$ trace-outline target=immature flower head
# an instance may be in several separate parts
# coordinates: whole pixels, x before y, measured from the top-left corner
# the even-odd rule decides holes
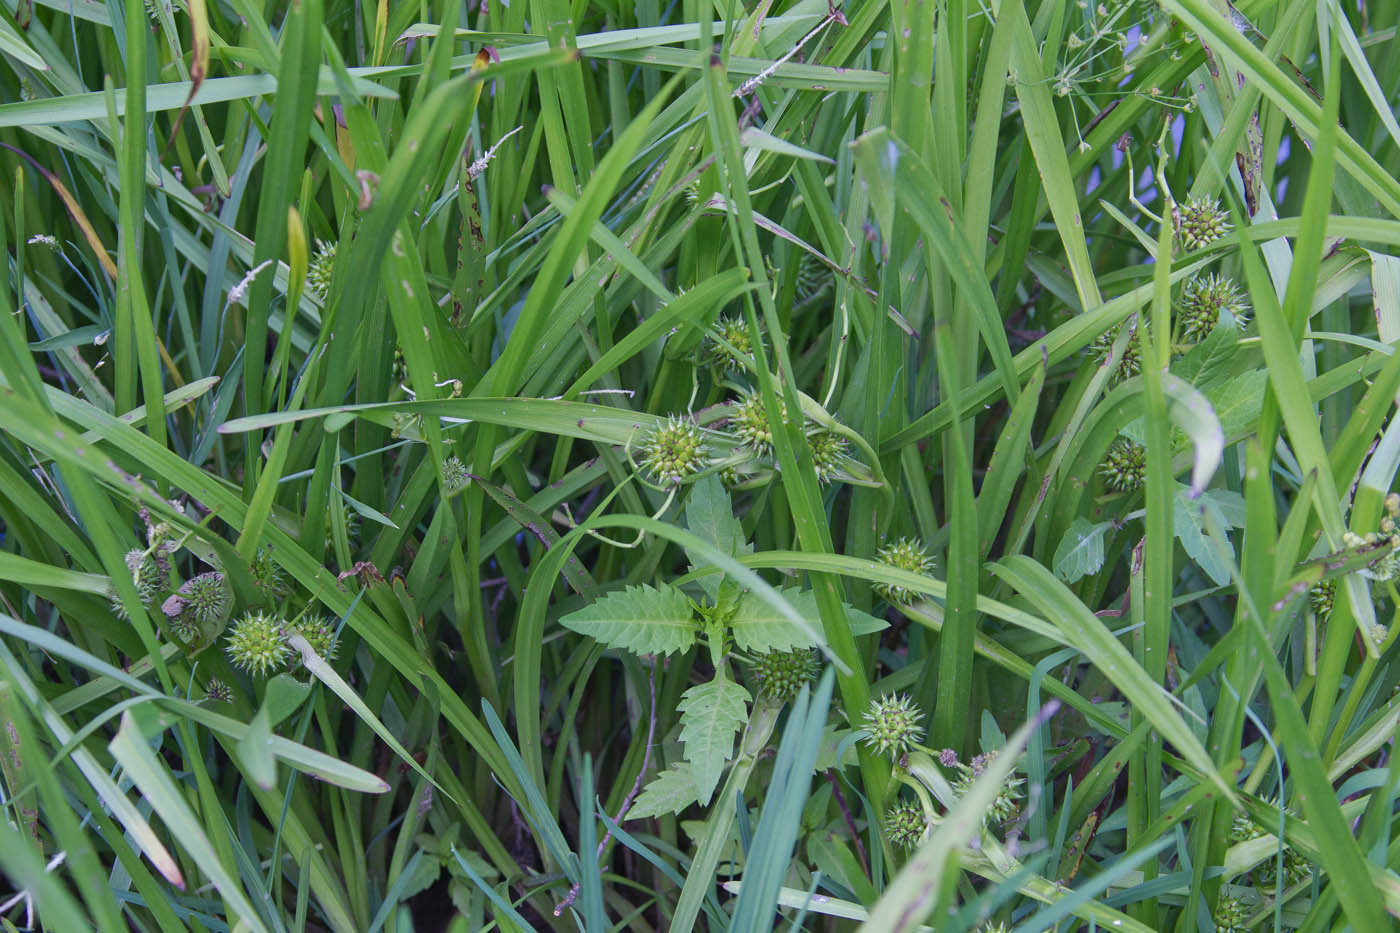
[[[894,541],[883,545],[877,550],[876,559],[880,563],[893,568],[925,576],[931,571],[934,564],[933,558],[929,556],[921,542],[911,537],[902,537]],[[902,586],[883,583],[877,583],[874,588],[878,594],[892,604],[907,605],[919,598],[918,594]]]
[[[847,438],[835,432],[823,428],[806,435],[817,479],[822,484],[830,483],[837,476],[841,469],[841,458],[845,456],[848,446]]]
[[[289,590],[283,571],[272,558],[270,549],[265,547],[258,550],[251,564],[251,573],[255,586],[269,599],[276,600],[286,596]]]
[[[319,298],[324,299],[328,293],[334,268],[337,247],[337,243],[316,239],[317,249],[309,265],[306,282],[307,288]]]
[[[1103,476],[1107,487],[1118,492],[1130,493],[1140,488],[1144,484],[1146,473],[1146,451],[1144,447],[1126,438],[1119,437],[1109,448],[1099,468],[1099,472]]]
[[[443,493],[448,496],[454,495],[468,486],[469,478],[467,468],[463,461],[456,455],[451,455],[445,460],[443,468]]]
[[[231,687],[226,683],[220,679],[214,678],[209,681],[206,687],[206,698],[211,701],[223,703],[228,703],[232,701],[233,697],[233,692]]]
[[[659,427],[651,434],[643,448],[643,465],[659,483],[677,484],[704,468],[706,461],[706,448],[700,429],[694,422],[671,415],[666,424]]]
[[[922,739],[924,731],[921,725],[922,712],[907,695],[894,694],[885,696],[871,702],[865,714],[864,725],[867,735],[864,741],[880,754],[897,758],[905,753]]]
[[[745,369],[745,358],[753,355],[753,344],[747,323],[741,317],[734,315],[722,315],[716,323],[714,329],[718,339],[710,337],[710,348],[711,356],[720,369],[727,371],[737,371]]]
[[[1004,781],[989,809],[984,815],[987,822],[1003,825],[1012,820],[1019,811],[1019,803],[1022,795],[1020,789],[1025,781],[1010,774]],[[980,777],[997,756],[997,751],[976,755],[970,763],[957,765],[961,775],[953,788],[959,797],[964,796],[970,789],[975,780]]]
[[[1109,380],[1110,384],[1115,384],[1141,372],[1140,341],[1136,329],[1130,337],[1121,357]],[[1101,364],[1106,361],[1119,332],[1114,330],[1102,334],[1096,338],[1091,347],[1091,351]]]
[[[1247,325],[1249,308],[1244,292],[1229,278],[1212,273],[1204,276],[1198,275],[1189,280],[1183,288],[1179,315],[1184,339],[1191,344],[1203,340],[1218,323],[1229,323],[1240,329]]]
[[[292,626],[298,633],[302,635],[318,656],[327,661],[335,660],[338,645],[335,622],[321,615],[315,614],[304,618]]]
[[[764,455],[771,452],[773,437],[762,398],[755,392],[744,396],[736,402],[729,423],[730,430],[741,443],[749,447],[757,454]],[[781,417],[786,420],[785,402],[780,398],[778,402]]]
[[[1230,225],[1216,198],[1193,197],[1178,206],[1177,233],[1185,249],[1191,251],[1198,249],[1220,238],[1228,231]]]
[[[1308,593],[1310,607],[1318,620],[1324,621],[1329,617],[1333,607],[1336,593],[1336,581],[1329,579],[1320,581],[1311,586]]]
[[[342,525],[344,529],[347,543],[350,550],[354,552],[359,530],[359,521],[358,514],[350,509],[342,509]],[[324,540],[326,551],[334,551],[334,511],[327,514],[327,522],[324,529]]]
[[[804,252],[799,263],[796,294],[799,303],[804,304],[814,300],[829,289],[833,282],[833,274],[827,266],[811,254]]]
[[[234,625],[226,643],[226,650],[234,665],[255,676],[265,676],[281,668],[286,664],[291,650],[282,632],[283,621],[273,616],[258,612],[247,614]]]
[[[893,845],[906,850],[911,850],[917,847],[924,837],[928,824],[923,808],[918,803],[906,801],[894,804],[886,813],[884,821],[885,834]]]
[[[133,583],[136,587],[142,603],[148,607],[153,605],[160,594],[169,584],[169,565],[162,554],[159,558],[151,553],[133,548],[125,554],[125,563]]]
[[[1285,843],[1283,858],[1283,879],[1285,888],[1290,888],[1308,879],[1312,873],[1312,863],[1296,849]],[[1263,888],[1271,890],[1276,887],[1278,876],[1278,866],[1277,851],[1273,850],[1268,858],[1256,866],[1255,873],[1258,881]]]
[[[1218,898],[1213,916],[1213,920],[1218,933],[1243,933],[1247,930],[1248,908],[1242,901],[1231,895],[1222,894]]]
[[[816,654],[810,649],[800,648],[792,651],[775,651],[759,655],[750,663],[750,669],[758,682],[760,691],[786,703],[796,697],[802,687],[814,679],[819,669]]]
[[[188,580],[162,604],[162,611],[166,617],[168,630],[180,640],[188,641],[194,638],[201,629],[216,629],[226,621],[232,609],[233,603],[232,594],[223,574],[217,571],[211,571],[195,576]]]

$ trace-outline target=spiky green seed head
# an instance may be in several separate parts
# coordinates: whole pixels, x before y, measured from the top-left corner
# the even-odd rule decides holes
[[[227,703],[231,702],[233,698],[233,692],[231,687],[222,680],[216,678],[210,680],[206,687],[206,698],[214,702]]]
[[[782,702],[787,702],[795,698],[803,686],[812,682],[819,670],[816,654],[812,649],[798,649],[791,651],[763,653],[752,660],[749,666],[759,685],[760,691]]]
[[[1230,845],[1238,844],[1264,835],[1263,830],[1248,815],[1238,814],[1233,817],[1229,838]]]
[[[1112,386],[1141,372],[1140,341],[1136,329],[1130,337],[1116,368],[1112,372],[1109,381]],[[1099,335],[1091,346],[1091,351],[1101,365],[1107,360],[1118,333],[1117,329]]]
[[[848,449],[848,441],[843,435],[826,429],[820,429],[806,435],[817,479],[822,484],[827,484],[833,481],[841,471],[841,462]]]
[[[1192,197],[1177,207],[1177,234],[1185,250],[1194,251],[1222,237],[1230,228],[1226,213],[1220,208],[1218,198]]]
[[[1021,790],[1024,780],[1012,774],[1005,779],[995,799],[984,815],[985,822],[1001,825],[1007,824],[1018,815],[1023,794]],[[973,784],[996,758],[998,753],[994,751],[974,756],[970,763],[956,765],[961,775],[953,787],[959,797],[964,796],[971,788]]]
[[[124,560],[133,583],[136,587],[142,603],[146,606],[152,606],[169,584],[169,564],[163,559],[158,559],[152,554],[136,548],[126,553]]]
[[[1142,487],[1146,474],[1146,451],[1144,447],[1126,438],[1119,437],[1109,448],[1099,468],[1099,472],[1108,488],[1117,492],[1130,493]]]
[[[934,561],[919,540],[906,536],[885,544],[877,549],[876,558],[878,562],[892,568],[920,575],[928,575],[934,566]],[[918,599],[920,595],[902,586],[878,582],[874,588],[878,594],[892,604],[907,605]]]
[[[189,641],[195,638],[201,630],[215,630],[227,620],[233,608],[232,593],[222,572],[211,571],[195,576],[188,580],[162,604],[166,630],[180,641]]]
[[[658,483],[676,484],[702,470],[706,464],[707,450],[700,429],[694,422],[671,415],[666,423],[655,430],[646,441],[642,451],[642,464]]]
[[[1003,922],[999,922],[994,924],[985,924],[977,929],[977,933],[1010,933],[1010,928]]]
[[[1285,888],[1290,888],[1310,878],[1312,873],[1312,863],[1292,846],[1285,844],[1283,856],[1283,876]],[[1259,883],[1264,888],[1270,890],[1276,888],[1278,876],[1278,862],[1276,849],[1268,857],[1256,867],[1255,874]]]
[[[1318,620],[1325,621],[1330,615],[1333,608],[1336,592],[1336,580],[1321,580],[1309,587],[1309,601],[1311,609]]]
[[[805,304],[818,298],[830,288],[834,279],[832,272],[825,264],[809,253],[804,252],[799,263],[796,294],[799,303]]]
[[[290,590],[286,582],[285,575],[281,568],[272,558],[270,548],[265,547],[258,550],[251,564],[251,573],[255,586],[269,599],[274,601],[287,596]]]
[[[1247,906],[1239,899],[1233,896],[1223,894],[1218,897],[1213,917],[1217,933],[1244,933],[1247,929],[1247,923],[1249,912]]]
[[[1392,492],[1385,497],[1384,504],[1386,510],[1392,519],[1400,519],[1400,493]]]
[[[443,468],[443,491],[445,495],[452,496],[466,488],[469,481],[468,471],[464,462],[457,455],[451,455],[445,460]]]
[[[922,740],[924,732],[921,724],[923,713],[908,695],[892,694],[871,701],[864,718],[864,727],[867,733],[864,742],[879,754],[897,759]]]
[[[915,802],[906,801],[894,804],[886,813],[883,826],[887,837],[892,844],[901,849],[912,850],[920,844],[928,828],[928,823],[921,805]]]
[[[226,651],[234,665],[254,676],[261,677],[280,669],[287,663],[291,650],[283,634],[284,622],[277,617],[256,611],[245,616],[234,624],[226,642]]]
[[[350,509],[342,509],[343,525],[349,550],[353,553],[355,549],[360,528],[358,513]],[[324,537],[325,547],[328,552],[334,552],[334,511],[327,514],[327,521],[324,531]]]
[[[743,444],[759,455],[771,454],[773,437],[762,398],[757,392],[742,396],[734,405],[734,409],[729,421],[730,432]],[[778,403],[781,417],[786,421],[786,412],[785,403],[779,398]]]
[[[1227,323],[1241,329],[1248,323],[1249,307],[1245,294],[1232,279],[1213,273],[1192,277],[1182,289],[1179,314],[1184,339],[1191,344],[1203,340],[1219,323]]]
[[[333,273],[338,243],[316,239],[317,249],[309,265],[306,282],[307,289],[323,301],[327,296]]]
[[[311,647],[323,660],[330,661],[334,660],[338,649],[338,640],[336,636],[336,623],[322,615],[316,614],[304,618],[291,627],[303,636]]]
[[[722,315],[715,324],[714,331],[719,340],[712,336],[709,341],[711,358],[717,367],[724,371],[741,371],[746,367],[745,359],[751,357],[753,352],[753,344],[750,331],[745,321],[740,317],[733,315]]]

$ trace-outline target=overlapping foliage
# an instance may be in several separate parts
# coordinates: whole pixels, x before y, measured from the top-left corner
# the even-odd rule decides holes
[[[6,921],[55,929],[877,929],[1386,929],[1400,913],[1394,760],[1400,441],[1400,240],[1400,3],[1040,2],[488,3],[4,0],[0,10],[0,730]]]

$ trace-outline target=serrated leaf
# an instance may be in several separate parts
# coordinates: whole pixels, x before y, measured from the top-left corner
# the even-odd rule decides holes
[[[656,775],[641,792],[626,815],[628,820],[677,814],[698,799],[695,783],[691,770],[685,763],[677,763]]]
[[[1226,585],[1230,579],[1230,567],[1234,557],[1233,546],[1225,539],[1207,535],[1205,529],[1204,512],[1211,511],[1217,528],[1229,527],[1225,513],[1214,499],[1205,495],[1192,499],[1185,487],[1180,487],[1174,501],[1174,522],[1176,535],[1189,556],[1201,567],[1216,585]]]
[[[735,736],[745,720],[751,695],[744,687],[726,678],[721,671],[714,680],[694,686],[684,693],[678,705],[681,711],[681,738],[699,802],[708,803],[728,760],[732,757]]]
[[[740,648],[754,652],[785,651],[803,647],[819,647],[808,635],[751,592],[746,592],[740,599],[729,621],[733,639]],[[813,591],[789,587],[780,590],[780,595],[801,615],[813,623],[814,630],[820,633],[820,619]],[[843,603],[852,635],[858,636],[880,631],[888,626],[887,622]]]
[[[1104,535],[1111,526],[1110,522],[1091,523],[1087,518],[1080,516],[1073,521],[1057,548],[1053,558],[1053,568],[1055,575],[1067,582],[1074,582],[1101,569],[1105,559]]]
[[[607,646],[640,654],[668,654],[688,649],[694,643],[698,627],[689,600],[678,590],[666,584],[656,587],[647,585],[628,587],[620,592],[609,593],[588,606],[560,618],[560,624],[571,630],[591,637]]]
[[[1172,366],[1172,372],[1204,391],[1226,381],[1238,347],[1239,328],[1230,324],[1222,324],[1213,328],[1203,341],[1194,347]]]
[[[734,516],[730,497],[718,476],[711,474],[694,483],[688,499],[685,512],[687,528],[723,553],[734,556],[751,553],[753,548],[746,540],[739,520]],[[699,579],[700,584],[713,599],[723,577],[718,575],[707,575]],[[712,564],[687,550],[692,569],[699,569]]]
[[[1260,415],[1268,374],[1266,370],[1260,369],[1238,376],[1210,389],[1207,394],[1215,411],[1227,439],[1240,437],[1248,431]]]

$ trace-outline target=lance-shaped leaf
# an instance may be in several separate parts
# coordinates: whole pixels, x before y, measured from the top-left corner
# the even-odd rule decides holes
[[[698,628],[689,600],[674,587],[663,584],[659,588],[646,585],[630,587],[604,596],[588,606],[561,618],[560,623],[570,630],[589,636],[606,645],[639,654],[667,654],[687,650],[694,642]]]

